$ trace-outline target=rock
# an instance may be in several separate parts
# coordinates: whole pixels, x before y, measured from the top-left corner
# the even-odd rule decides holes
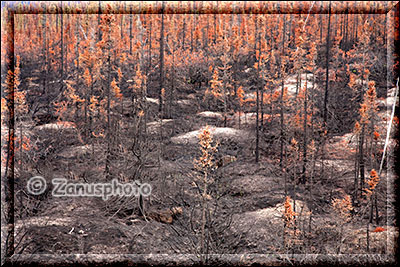
[[[174,217],[178,215],[182,214],[183,211],[181,207],[174,207],[170,209],[166,209],[158,211],[150,211],[147,216],[147,217],[159,222],[168,224],[172,224],[173,220]]]
[[[223,119],[223,115],[221,113],[217,112],[207,111],[203,111],[205,112],[201,112],[196,115],[207,118],[222,119]]]
[[[233,162],[237,160],[238,159],[234,156],[226,155],[224,156],[217,161],[217,166],[218,168],[228,165],[228,164]]]
[[[222,138],[230,138],[234,140],[238,141],[248,136],[248,133],[245,131],[227,127],[210,127],[210,131],[215,141]],[[178,144],[186,144],[188,143],[193,144],[197,144],[199,139],[198,138],[199,134],[203,131],[203,127],[201,129],[193,131],[170,138],[172,142]]]
[[[66,121],[57,121],[59,122],[49,123],[37,126],[33,129],[37,130],[42,131],[54,130],[58,130],[71,129],[76,130],[76,127],[75,123]]]
[[[159,104],[159,100],[154,98],[146,97],[146,101],[153,104],[157,104],[158,105]]]

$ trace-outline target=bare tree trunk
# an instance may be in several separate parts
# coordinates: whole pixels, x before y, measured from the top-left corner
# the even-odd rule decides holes
[[[202,198],[202,210],[201,229],[200,248],[201,260],[201,264],[204,264],[205,262],[204,253],[205,255],[205,233],[206,219],[206,215],[207,195],[207,172],[205,172],[204,177],[203,193]]]
[[[146,71],[146,76],[148,75],[150,68],[150,67],[152,64],[152,18],[150,15],[149,20],[150,20],[149,27],[149,60]]]
[[[322,40],[323,24],[323,16],[325,15],[321,14],[319,15],[320,17],[320,42],[322,45]],[[322,0],[321,3],[321,9],[323,5],[323,4]]]
[[[327,105],[328,101],[329,81],[329,61],[330,39],[330,24],[331,13],[330,15],[331,9],[331,2],[329,2],[328,15],[328,25],[327,29],[326,46],[326,80],[324,97],[323,114],[323,125],[322,130],[323,128],[322,139],[322,150],[321,154],[322,158],[321,171],[321,177],[323,177],[324,171],[324,155],[326,139],[327,139],[328,124],[327,119],[328,121],[328,116]]]
[[[304,102],[304,112],[303,110],[304,115],[304,119],[303,126],[304,130],[303,149],[303,162],[302,175],[301,180],[302,184],[305,184],[306,182],[306,176],[307,156],[307,110],[308,106],[307,97],[307,74],[306,72],[305,83]]]
[[[123,39],[123,31],[124,19],[124,15],[119,15],[121,16],[120,29],[120,37],[122,41]],[[127,11],[126,10],[126,2],[124,2],[124,8],[123,12]]]
[[[214,44],[216,44],[217,34],[217,14],[214,14],[214,41],[213,39]]]
[[[99,1],[98,6],[98,13],[99,11],[98,16],[98,43],[102,38],[102,32],[100,27],[101,21],[100,21],[102,9],[101,11],[101,1]]]
[[[190,51],[193,52],[194,46],[194,32],[196,28],[196,18],[195,14],[192,14],[192,28],[190,32]],[[195,1],[193,1],[193,9],[195,12],[196,6]]]
[[[259,94],[260,88],[259,90],[260,84],[259,85],[260,81],[259,76],[260,75],[259,71],[260,65],[260,58],[259,56],[258,63],[257,71],[256,86],[256,133],[256,145],[255,156],[255,160],[258,164],[259,160]],[[256,18],[255,27],[255,38],[254,36],[255,44],[255,54],[257,47],[256,49],[257,40],[259,43],[259,37],[257,24],[257,20]]]
[[[227,89],[225,84],[223,85],[224,87],[224,124],[223,124],[225,128],[227,125],[227,110],[228,94]]]
[[[365,176],[365,171],[364,152],[364,145],[365,125],[362,125],[362,127],[359,140],[359,165],[360,183],[360,190],[362,190],[364,186]]]
[[[110,172],[111,142],[112,137],[111,120],[110,106],[111,96],[111,92],[110,88],[111,84],[111,48],[109,44],[108,49],[108,56],[107,60],[108,64],[108,75],[106,87],[107,89],[106,95],[107,93],[107,144],[107,148],[106,165],[105,167],[106,181],[110,181]]]
[[[283,28],[282,37],[282,52],[280,62],[280,72],[281,84],[280,105],[280,167],[283,168],[283,157],[284,137],[284,105],[283,101],[284,89],[284,77],[282,71],[283,73],[283,59],[285,56],[285,44],[286,24],[286,15],[282,15],[284,16]]]
[[[80,42],[79,27],[79,26],[81,22],[80,21],[80,16],[78,16],[76,20],[76,26],[75,33],[77,40],[76,49],[76,53],[77,69],[79,73],[80,69],[79,71],[80,68],[79,53]]]
[[[264,98],[264,78],[262,78],[261,81],[261,90],[260,95],[261,93],[260,105],[261,115],[260,130],[263,131],[264,129],[264,104],[263,106]],[[260,58],[261,56],[261,47],[260,49]]]
[[[15,152],[14,145],[15,136],[14,103],[14,85],[9,88],[9,96],[7,100],[9,117],[8,130],[7,155],[5,170],[5,192],[6,212],[7,234],[5,248],[6,248],[5,255],[6,259],[10,259],[13,254],[15,249],[14,244],[14,236],[15,232],[14,225],[14,159]],[[5,10],[9,10],[7,15],[6,22],[7,32],[6,55],[9,61],[6,61],[6,70],[15,73],[14,68],[14,47],[13,43],[14,37],[14,18],[9,8],[5,8]]]
[[[345,17],[346,19],[345,18],[344,29],[344,42],[345,46],[343,47],[346,52],[348,48],[348,18],[349,16],[347,11]],[[348,2],[347,4],[347,10],[348,8]]]
[[[186,31],[186,16],[183,16],[182,34],[182,48],[184,51],[185,47]]]
[[[175,86],[175,45],[173,45],[172,52],[172,64],[171,87],[169,97],[169,103],[168,114],[168,118],[172,118],[172,110],[174,94]],[[175,125],[175,122],[174,123]]]
[[[372,205],[372,197],[368,202],[367,206],[369,203],[370,207],[370,213],[369,218],[367,222],[366,229],[367,238],[366,243],[367,243],[367,247],[366,249],[368,253],[370,250],[370,234],[369,229],[370,224],[372,221],[373,208]]]
[[[130,7],[130,18],[129,35],[129,52],[131,56],[132,54],[132,47],[133,31],[133,19],[132,8],[132,4]],[[140,14],[139,15],[140,17]]]
[[[64,33],[63,28],[64,27],[63,22],[63,16],[64,18],[63,9],[63,4],[61,0],[61,12],[60,17],[61,17],[60,21],[61,29],[60,35],[61,37],[61,45],[60,43],[61,49],[61,87],[60,91],[61,93],[63,92],[64,84],[63,79],[64,81],[64,35],[63,37]]]
[[[165,3],[163,0],[162,4],[161,15],[161,22],[160,41],[160,80],[159,99],[159,115],[161,120],[163,116],[162,112],[163,104],[162,90],[164,87],[164,75],[163,71],[164,65],[164,11]]]
[[[324,110],[323,114],[324,130],[327,130],[327,119],[328,115],[327,108],[328,97],[329,85],[329,63],[330,57],[329,59],[330,43],[330,28],[331,22],[330,24],[331,13],[330,15],[331,7],[331,2],[329,2],[328,26],[327,30],[326,49],[326,81],[324,99]]]
[[[358,14],[356,14],[355,17],[355,23],[354,28],[353,39],[352,43],[356,43],[358,38]]]
[[[64,66],[65,70],[63,75],[68,77],[68,45],[66,45],[65,48],[65,62]],[[66,17],[66,25],[68,29],[69,26],[69,14],[67,14]],[[65,43],[69,43],[67,42],[71,39],[69,38],[65,38]],[[68,35],[65,36],[69,37]]]
[[[47,29],[46,23],[47,25],[46,18],[46,14],[43,14],[42,26],[43,36],[43,47],[44,65],[43,63],[44,75],[45,73],[43,80],[43,94],[46,95],[48,94],[47,90],[47,86],[48,68],[48,62],[47,43],[47,37],[46,33],[47,31],[46,27]],[[45,9],[44,12],[46,12]]]
[[[313,75],[313,82],[311,96],[311,115],[310,113],[311,117],[311,135],[314,135],[314,98],[315,82],[315,68],[314,66]]]

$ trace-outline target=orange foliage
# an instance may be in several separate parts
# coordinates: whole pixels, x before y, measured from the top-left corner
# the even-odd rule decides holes
[[[89,111],[93,112],[92,113],[96,110],[96,106],[99,104],[98,100],[96,96],[91,96],[90,101],[90,103],[88,107]]]
[[[30,143],[30,139],[28,139],[28,138],[24,136],[23,138],[22,149],[26,151],[27,151],[31,150],[32,146]]]
[[[373,134],[374,136],[374,140],[378,140],[380,136],[381,135],[377,132],[375,130]]]
[[[350,80],[348,84],[349,87],[354,89],[356,87],[354,87],[356,83],[356,79],[357,77],[354,73],[350,73]]]
[[[360,132],[361,128],[361,126],[359,122],[357,120],[354,127],[354,133],[357,134]]]
[[[119,99],[122,100],[123,96],[120,91],[120,89],[117,85],[117,83],[114,78],[113,81],[111,83],[111,87],[113,91],[115,96]]]
[[[364,191],[366,192],[363,192],[366,197],[368,198],[372,195],[374,190],[378,184],[380,180],[379,176],[375,169],[372,169],[370,173],[370,177],[367,182],[367,183],[369,186],[369,188],[365,188]]]
[[[386,229],[382,227],[377,227],[372,231],[376,233],[377,232],[381,232],[386,231]]]
[[[59,116],[59,117],[63,117],[67,110],[67,102],[63,101],[55,103],[54,104],[55,114]]]
[[[103,132],[105,131],[103,130],[97,134],[93,131],[92,134],[95,138],[102,137],[103,138],[105,136]]]
[[[87,86],[90,87],[92,83],[92,78],[89,72],[89,69],[87,68],[86,67],[83,77]]]
[[[210,130],[208,126],[206,126],[204,130],[200,133],[198,137],[199,139],[200,149],[202,154],[198,160],[196,158],[194,161],[195,168],[199,170],[206,171],[211,169],[215,167],[215,164],[213,160],[214,159],[213,154],[218,151],[217,150],[217,145],[212,146],[212,142],[213,142]]]
[[[161,95],[164,100],[165,97],[165,88],[162,88],[161,91]]]
[[[211,92],[210,91],[207,87],[207,89],[205,93],[207,95],[211,93],[213,96],[218,99],[221,99],[223,95],[222,90],[222,85],[223,85],[221,80],[219,80],[219,74],[217,68],[216,68],[212,76],[212,80],[210,81],[211,87]]]
[[[120,68],[117,69],[118,78],[120,81],[123,76],[122,72]]]
[[[237,92],[236,93],[239,100],[239,104],[242,106],[244,102],[244,91],[242,86],[241,86],[237,88]]]
[[[258,69],[258,62],[255,62],[253,66],[254,69]]]
[[[79,95],[77,94],[75,88],[71,85],[75,83],[73,82],[69,80],[68,79],[65,83],[67,87],[65,91],[64,90],[64,94],[67,98],[68,99],[72,100],[72,103],[70,104],[74,105],[76,103],[84,102],[84,99],[81,99]]]
[[[351,200],[349,195],[345,194],[347,195],[344,198],[340,199],[336,198],[332,200],[332,206],[335,211],[342,219],[346,221],[350,220],[351,215],[350,213],[353,209]]]
[[[291,150],[296,151],[298,150],[298,143],[296,139],[294,138],[292,138],[291,141]]]
[[[291,202],[291,198],[288,196],[287,195],[284,204],[284,217],[285,227],[290,227],[294,225],[295,221],[295,216],[297,215],[293,210],[293,208]]]
[[[361,118],[360,123],[362,124],[366,124],[369,122],[368,118],[369,120],[368,112],[367,114],[368,108],[367,104],[363,103],[361,105],[360,103],[360,108],[359,110]]]
[[[399,120],[397,116],[394,116],[393,118],[393,122],[395,126],[399,125]]]
[[[140,67],[139,65],[136,71],[135,80],[134,78],[133,92],[138,95],[142,94],[143,93],[143,89],[142,87],[146,82],[146,76],[142,74]]]

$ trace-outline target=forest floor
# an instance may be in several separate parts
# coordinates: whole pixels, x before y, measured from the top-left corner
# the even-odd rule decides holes
[[[285,183],[280,174],[279,159],[270,156],[271,151],[278,148],[279,142],[277,138],[266,145],[262,134],[261,141],[260,162],[255,164],[255,113],[241,114],[241,127],[239,128],[237,114],[228,116],[226,128],[222,112],[200,110],[193,97],[180,96],[177,100],[172,119],[156,120],[147,122],[147,130],[152,136],[154,151],[149,153],[144,181],[152,185],[152,195],[144,200],[147,218],[138,215],[137,199],[113,198],[104,202],[101,198],[85,197],[53,197],[48,190],[46,196],[34,198],[24,196],[26,180],[36,174],[45,177],[49,185],[51,178],[62,177],[76,181],[94,182],[104,174],[105,145],[84,145],[79,139],[75,124],[66,122],[55,122],[38,126],[29,121],[23,124],[23,135],[31,137],[40,136],[41,140],[49,139],[49,143],[57,141],[59,145],[39,166],[19,166],[17,157],[15,170],[16,178],[16,241],[18,253],[55,254],[196,254],[196,236],[189,225],[192,216],[196,216],[193,203],[198,203],[198,193],[192,183],[198,174],[193,167],[193,160],[199,156],[198,134],[208,124],[214,140],[219,142],[219,155],[230,155],[236,157],[235,161],[219,168],[214,174],[218,186],[219,198],[216,223],[218,230],[215,234],[218,239],[211,248],[212,253],[256,254],[281,253],[334,254],[339,251],[345,254],[366,254],[366,220],[355,219],[344,226],[343,238],[339,241],[338,228],[340,221],[330,207],[331,200],[350,193],[354,177],[354,152],[348,147],[355,143],[350,133],[329,139],[324,163],[327,174],[327,179],[313,182],[312,197],[309,193],[309,185],[298,184],[295,189],[292,181],[288,180],[286,189],[295,201],[295,210],[298,214],[297,225],[300,235],[292,237],[294,245],[290,248],[283,246],[283,207],[285,192]],[[394,237],[399,232],[391,224],[394,217],[390,204],[394,197],[390,189],[387,195],[380,198],[387,210],[380,210],[381,223],[370,225],[370,253],[377,254],[394,253]],[[151,213],[161,213],[174,207],[182,207],[182,214],[174,214],[172,222],[156,219]],[[394,173],[390,170],[380,178],[382,186],[391,185]],[[148,107],[156,113],[157,100],[148,97]],[[278,124],[268,125],[269,134],[278,134]],[[386,229],[381,232],[371,232],[379,225]],[[300,249],[304,243],[311,244],[306,252]],[[129,168],[115,161],[115,167]],[[222,232],[224,222],[230,222],[229,226]],[[2,137],[7,134],[7,129],[2,126]],[[161,134],[163,139],[162,144],[157,140]],[[158,156],[161,145],[162,155]]]

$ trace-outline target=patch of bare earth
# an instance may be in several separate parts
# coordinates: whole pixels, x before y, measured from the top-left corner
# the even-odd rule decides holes
[[[167,241],[170,235],[170,226],[154,221],[147,222],[138,216],[134,215],[129,218],[120,218],[104,214],[104,206],[95,203],[104,203],[87,198],[86,204],[82,201],[76,201],[55,199],[56,205],[46,211],[44,211],[42,215],[16,221],[17,244],[22,239],[20,244],[18,250],[24,247],[24,253],[53,253],[57,254],[62,253],[97,254],[113,253],[118,254],[141,253],[173,253]],[[24,233],[28,233],[29,239],[24,238]]]
[[[235,232],[240,231],[242,235],[242,247],[249,253],[271,253],[282,248],[276,247],[283,245],[283,236],[284,226],[283,221],[284,207],[283,203],[279,203],[271,207],[236,215],[232,226]],[[310,213],[304,202],[297,200],[296,203],[296,210],[299,214],[297,218],[298,221],[304,221]],[[293,199],[292,204],[293,206]]]
[[[210,131],[212,135],[214,140],[217,140],[223,138],[230,138],[234,140],[241,140],[245,139],[248,135],[249,134],[245,131],[227,127],[210,127]],[[197,144],[199,139],[198,138],[199,134],[203,131],[204,128],[201,128],[201,129],[193,131],[187,133],[172,137],[171,141],[176,144]]]
[[[197,115],[201,117],[207,118],[222,119],[223,119],[223,115],[221,113],[217,112],[208,111],[204,111],[197,114]]]
[[[369,239],[370,247],[370,253],[377,254],[395,254],[395,242],[398,236],[398,228],[391,226],[383,226],[384,231],[380,232],[376,232],[371,226],[369,234],[370,240]],[[359,251],[367,251],[367,231],[365,227],[360,229],[350,229],[346,231],[346,234],[343,240],[343,251],[346,253],[359,253]]]
[[[173,121],[172,119],[162,119],[162,120],[150,122],[146,124],[148,133],[151,134],[155,134],[160,132],[161,127],[166,127],[170,126]]]
[[[297,74],[291,75],[285,80],[285,86],[287,89],[289,94],[292,95],[296,95],[300,90],[300,88],[304,88],[306,84],[306,74],[304,73],[300,75],[299,76],[299,80],[302,82],[297,85],[297,80],[298,76]],[[307,74],[307,89],[312,89],[313,85],[312,84],[313,78],[313,74]]]

